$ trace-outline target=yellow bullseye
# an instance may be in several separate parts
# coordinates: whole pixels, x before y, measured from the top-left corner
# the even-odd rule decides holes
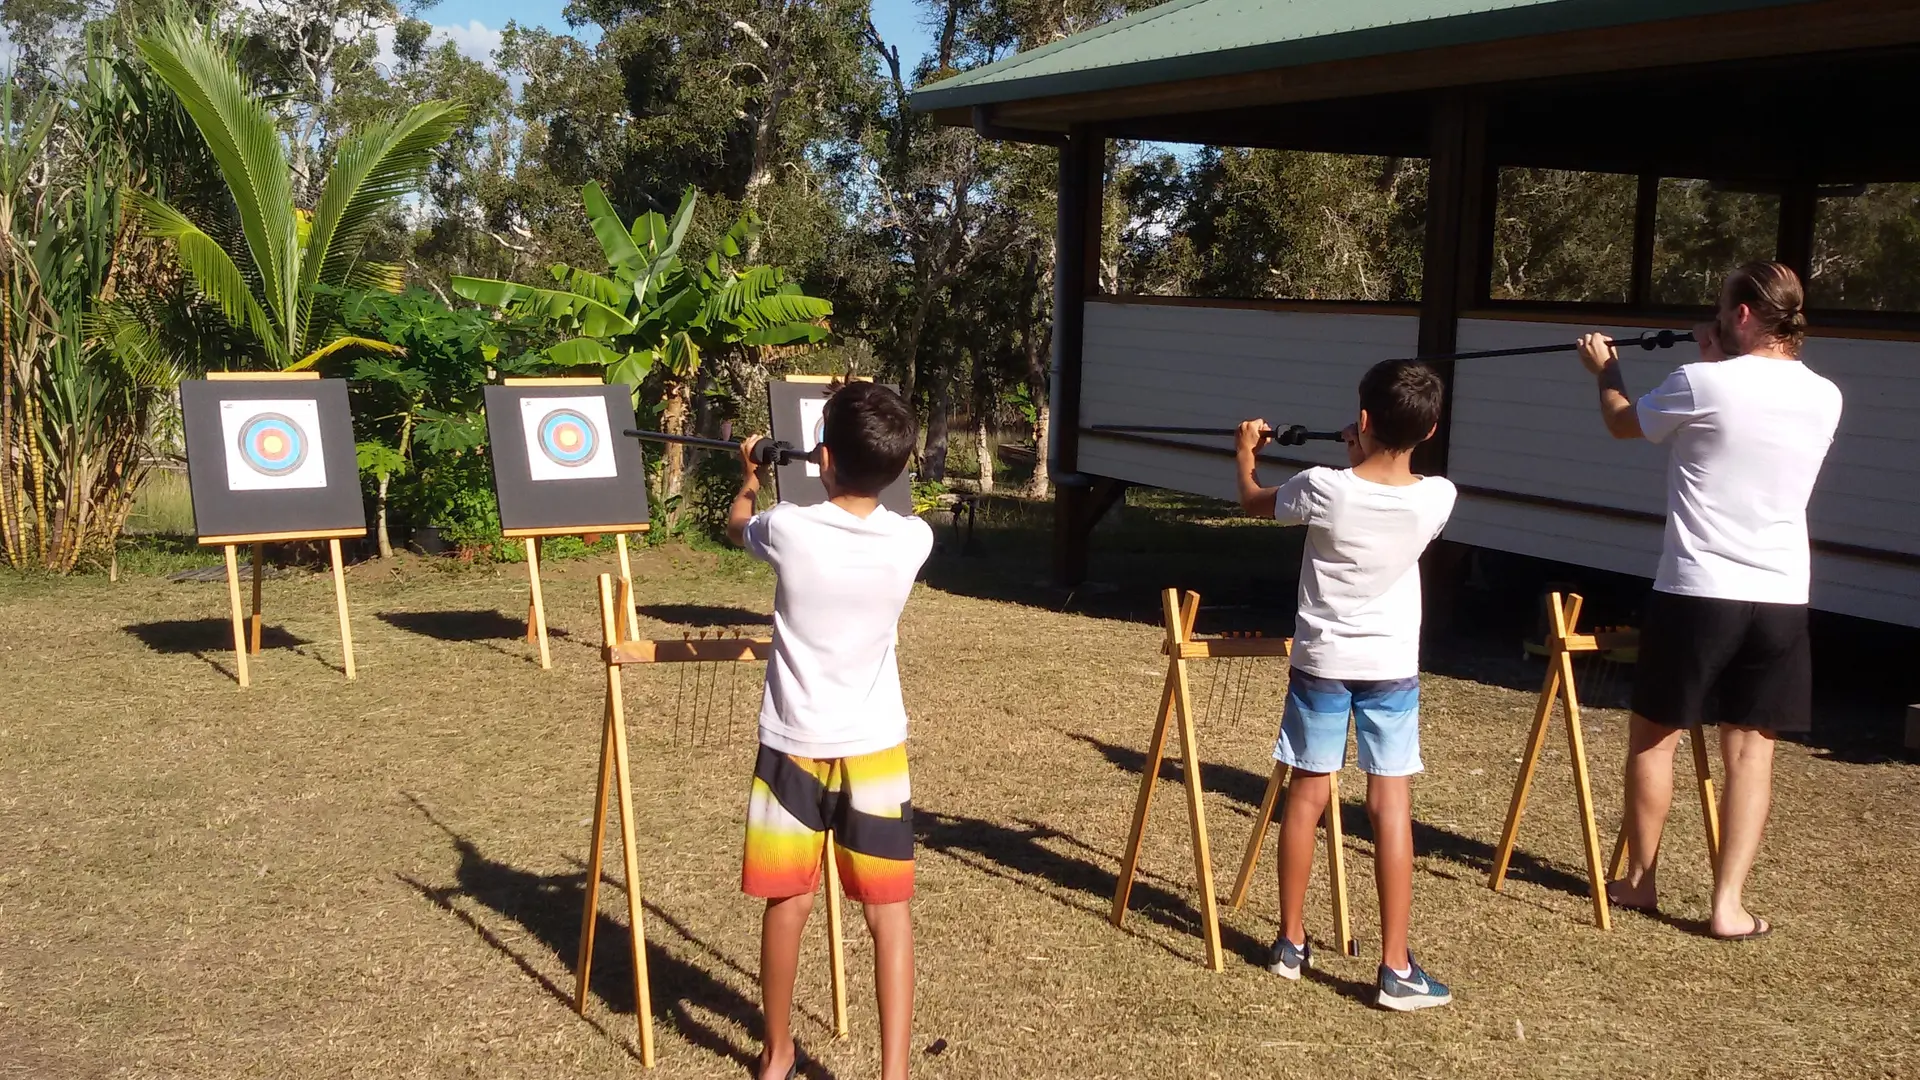
[[[260,441],[260,448],[265,455],[271,458],[281,457],[286,451],[286,440],[280,433],[270,432],[263,435]]]
[[[577,428],[569,427],[564,427],[555,432],[555,441],[563,451],[571,451],[579,447],[582,441],[581,434]]]

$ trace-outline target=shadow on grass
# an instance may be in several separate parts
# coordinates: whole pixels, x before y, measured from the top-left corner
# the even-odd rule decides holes
[[[130,624],[122,629],[152,651],[164,654],[188,654],[231,653],[234,647],[232,624],[228,619],[167,620]],[[262,649],[294,649],[311,642],[276,626],[263,624],[261,634]]]
[[[1484,878],[1491,872],[1495,849],[1492,844],[1416,820],[1412,823],[1415,855],[1435,856],[1457,864]],[[1584,876],[1566,871],[1516,848],[1510,860],[1507,876],[1585,900],[1591,896],[1591,886]],[[1202,763],[1202,788],[1258,810],[1268,778],[1228,764]],[[1073,738],[1099,751],[1113,766],[1138,776],[1145,767],[1145,752],[1076,733]],[[1342,800],[1341,827],[1349,838],[1372,842],[1371,823],[1363,804]],[[1158,777],[1162,783],[1184,784],[1179,762],[1171,758],[1162,760]],[[1276,821],[1284,802],[1276,802]]]
[[[527,625],[525,620],[508,616],[496,610],[467,610],[445,611],[378,612],[376,617],[398,629],[444,642],[524,641]],[[548,626],[549,639],[563,639],[569,636],[566,630]]]
[[[542,970],[551,959],[528,955],[489,926],[461,901],[469,901],[508,919],[527,932],[575,975],[584,900],[585,870],[543,876],[487,857],[476,844],[440,821],[422,801],[408,793],[411,806],[447,836],[459,858],[452,885],[432,885],[403,874],[395,876],[422,897],[466,924],[483,942],[512,961],[529,978],[569,1009],[574,1005],[572,978],[561,986]],[[759,1029],[759,1004],[703,969],[676,956],[651,940],[645,949],[656,1034],[668,1027],[702,1050],[749,1069],[757,1060],[757,1048],[739,1044],[701,1018],[714,1014],[750,1030]],[[631,1015],[636,1011],[630,929],[603,912],[596,915],[595,954],[589,990],[614,1014]],[[679,921],[650,903],[646,910],[694,945],[717,956],[715,950],[690,935]],[[832,1080],[832,1074],[815,1062],[808,1062],[803,1074],[821,1080]],[[616,1038],[602,1023],[585,1018],[606,1036]],[[637,1031],[628,1044],[629,1052],[638,1058]],[[724,957],[722,961],[739,973],[745,969]]]
[[[735,606],[719,606],[695,604],[638,605],[638,614],[669,624],[699,628],[772,625],[772,615]]]
[[[1009,826],[966,815],[944,813],[916,807],[914,816],[917,841],[923,848],[952,857],[973,869],[1029,889],[1076,911],[1103,919],[1109,917],[1118,882],[1118,857],[1095,852],[1048,825],[1022,820]],[[1200,950],[1201,917],[1187,896],[1152,882],[1168,880],[1143,874],[1131,888],[1129,914],[1144,917],[1159,925],[1194,937]],[[1223,949],[1250,963],[1265,964],[1267,946],[1223,921],[1220,927]],[[1100,862],[1050,849],[1045,841],[1062,842],[1100,856]],[[1197,958],[1158,940],[1153,943],[1185,961]],[[1035,885],[1035,878],[1056,886],[1057,890]]]

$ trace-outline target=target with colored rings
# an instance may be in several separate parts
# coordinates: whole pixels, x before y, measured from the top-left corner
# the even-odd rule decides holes
[[[599,450],[599,441],[592,423],[581,413],[569,407],[550,411],[541,419],[537,427],[539,448],[551,461],[566,467],[577,468],[593,460]]]
[[[299,423],[284,414],[269,412],[249,417],[241,426],[237,441],[239,458],[252,470],[266,476],[277,477],[286,476],[298,470],[306,460],[309,452],[309,439]]]

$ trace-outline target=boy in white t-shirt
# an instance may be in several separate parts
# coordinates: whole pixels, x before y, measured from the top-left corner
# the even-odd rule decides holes
[[[914,442],[913,414],[897,393],[872,383],[857,382],[840,389],[826,403],[818,463],[829,500],[808,507],[784,503],[754,514],[762,478],[750,459],[757,436],[741,445],[747,477],[730,510],[728,537],[774,567],[777,576],[773,638],[759,723],[759,750],[750,794],[743,865],[743,891],[767,900],[762,926],[761,977],[766,1032],[756,1075],[765,1080],[796,1076],[800,1061],[789,1027],[801,934],[810,914],[828,830],[834,835],[838,871],[847,896],[862,904],[875,947],[884,1079],[905,1080],[913,1006],[913,945],[908,903],[913,893],[913,831],[905,741],[907,725],[895,655],[897,621],[934,538],[926,522],[882,508],[878,496],[902,472]]]
[[[1418,560],[1448,520],[1457,494],[1448,479],[1416,475],[1409,466],[1413,449],[1435,433],[1444,385],[1430,367],[1392,360],[1370,368],[1359,384],[1359,419],[1345,431],[1351,468],[1308,467],[1278,487],[1261,487],[1256,474],[1258,452],[1272,436],[1264,420],[1245,421],[1236,439],[1240,501],[1247,513],[1309,528],[1302,562],[1288,692],[1275,757],[1293,768],[1281,827],[1279,872],[1282,927],[1270,953],[1269,970],[1293,980],[1312,962],[1304,928],[1304,900],[1315,852],[1315,829],[1330,800],[1329,775],[1343,766],[1350,716],[1356,731],[1359,767],[1369,775],[1367,805],[1375,840],[1382,941],[1376,1003],[1386,1009],[1407,1011],[1447,1004],[1451,991],[1419,968],[1408,948],[1412,873],[1410,777],[1422,769],[1418,738],[1418,652],[1422,605]]]

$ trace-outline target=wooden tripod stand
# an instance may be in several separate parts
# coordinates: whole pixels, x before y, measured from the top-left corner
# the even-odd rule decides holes
[[[629,758],[624,718],[622,667],[629,664],[745,662],[763,662],[772,654],[771,638],[745,638],[635,640],[622,633],[624,623],[630,635],[637,624],[630,588],[624,581],[617,605],[612,576],[603,573],[598,579],[606,684],[600,760],[576,976],[575,1010],[584,1016],[598,913],[598,896],[608,816],[608,789],[612,786],[619,806],[621,847],[631,933],[630,946],[642,1065],[652,1068],[655,1058]],[[835,1036],[844,1038],[848,1032],[846,982],[839,881],[833,835],[828,833],[824,856],[828,898],[828,925]]]
[[[1124,925],[1131,889],[1136,878],[1146,825],[1170,728],[1177,723],[1208,967],[1216,972],[1224,969],[1199,758],[1187,666],[1188,660],[1235,657],[1288,657],[1291,638],[1249,638],[1195,639],[1192,631],[1201,601],[1198,593],[1166,589],[1162,592],[1165,635],[1161,651],[1169,660],[1154,732],[1143,768],[1110,920],[1117,926]],[[1270,781],[1233,905],[1239,907],[1279,788],[1279,770]],[[1344,917],[1344,881],[1336,843],[1332,856],[1340,884],[1335,907],[1340,916],[1343,941],[1348,937]],[[1334,820],[1332,837],[1337,835],[1337,795],[1328,809]]]
[[[1574,655],[1638,647],[1638,631],[1579,634],[1574,632],[1584,599],[1579,595],[1555,593],[1548,597],[1547,672],[1536,707],[1535,717],[1489,880],[1489,888],[1498,892],[1504,883],[1536,765],[1539,761],[1556,697],[1564,704],[1578,808],[1581,818],[1595,923],[1601,929],[1610,929],[1610,913],[1605,881],[1622,875],[1628,853],[1628,840],[1624,829],[1619,833],[1609,871],[1603,874],[1573,666]],[[1706,830],[1710,863],[1717,868],[1719,840],[1717,806],[1702,729],[1697,720],[1688,727]]]

